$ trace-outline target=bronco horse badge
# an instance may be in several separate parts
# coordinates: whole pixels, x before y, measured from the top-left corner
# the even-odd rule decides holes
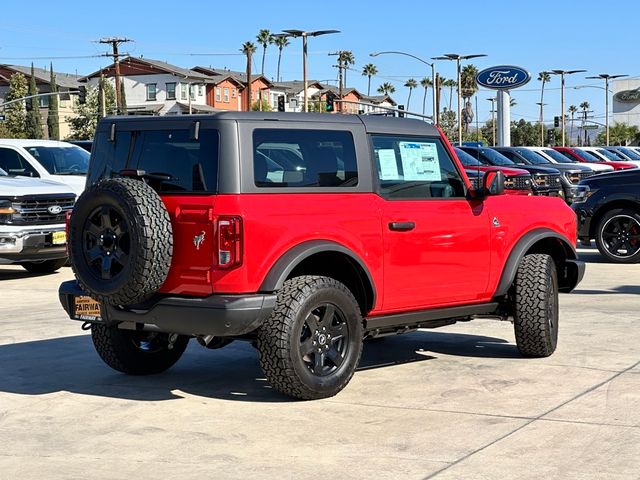
[[[199,234],[193,237],[193,243],[196,248],[196,250],[199,250],[202,243],[204,242],[205,238],[205,231],[203,231]]]

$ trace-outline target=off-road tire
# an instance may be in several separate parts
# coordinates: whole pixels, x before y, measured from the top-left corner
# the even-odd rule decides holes
[[[299,399],[316,399],[334,396],[345,387],[352,377],[359,362],[362,349],[363,337],[362,318],[358,304],[353,295],[346,286],[334,279],[320,276],[301,276],[287,280],[278,292],[276,305],[271,315],[259,329],[257,343],[260,365],[267,379],[273,388],[286,395]],[[315,374],[300,351],[301,337],[309,327],[307,322],[312,312],[321,310],[325,304],[335,308],[336,322],[346,328],[345,343],[346,347],[341,365],[323,376]]]
[[[67,264],[67,258],[62,259],[48,260],[41,262],[25,262],[21,264],[24,269],[30,273],[39,274],[53,273],[61,268]]]
[[[93,324],[91,330],[91,335],[97,353],[106,364],[115,370],[129,375],[147,375],[160,373],[165,371],[175,364],[183,354],[188,344],[189,337],[180,335],[176,339],[171,349],[168,348],[169,342],[169,334],[152,332],[145,332],[119,329],[115,326],[109,326],[98,324]],[[140,340],[147,340],[154,347],[148,350],[139,347]]]
[[[636,237],[640,234],[640,212],[636,210],[625,208],[612,209],[608,212],[599,220],[595,235],[596,245],[600,253],[610,261],[614,263],[631,264],[640,262],[640,239]],[[627,222],[631,222],[633,231],[629,232],[620,232],[628,237],[622,237],[622,241],[632,242],[631,243],[619,245],[628,248],[638,249],[634,252],[632,250],[625,255],[617,255],[610,251],[604,238],[603,237],[605,228],[617,219],[622,219]]]
[[[88,292],[91,297],[102,303],[114,305],[129,305],[143,302],[156,292],[167,278],[173,253],[173,234],[169,214],[156,191],[142,181],[128,178],[113,178],[100,181],[87,189],[79,198],[70,219],[70,229],[69,252],[73,270],[82,288]],[[100,208],[107,208],[127,229],[127,233],[119,236],[113,243],[123,252],[124,248],[116,242],[126,243],[128,249],[123,266],[116,264],[119,269],[111,278],[105,279],[97,269],[96,263],[90,262],[90,245],[93,237],[89,238],[92,228],[105,229],[101,219],[100,227],[89,223],[91,218],[97,218]]]
[[[514,311],[514,325],[517,348],[523,356],[532,357],[548,357],[556,350],[558,335],[558,282],[555,264],[551,256],[543,254],[529,254],[522,259],[516,274],[514,289],[515,300]]]

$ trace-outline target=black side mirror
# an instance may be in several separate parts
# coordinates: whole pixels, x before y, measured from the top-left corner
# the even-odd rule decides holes
[[[482,184],[482,188],[484,195],[500,195],[504,193],[505,177],[504,173],[499,170],[494,171],[487,171],[483,177]]]

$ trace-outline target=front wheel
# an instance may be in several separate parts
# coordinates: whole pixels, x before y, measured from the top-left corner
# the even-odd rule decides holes
[[[113,369],[131,375],[144,375],[155,374],[163,372],[175,364],[183,354],[188,344],[189,337],[173,334],[128,330],[97,324],[91,326],[91,336],[97,352],[103,361]]]
[[[630,209],[613,209],[604,215],[598,224],[596,235],[596,245],[601,254],[614,263],[636,263],[640,262],[640,212]]]
[[[64,259],[47,260],[40,262],[28,262],[22,263],[22,267],[30,273],[39,274],[53,273],[61,268],[66,265],[68,259],[64,258]]]
[[[272,314],[259,329],[257,345],[261,367],[272,387],[289,396],[300,399],[316,399],[330,397],[342,390],[352,378],[359,361],[362,349],[363,335],[362,319],[359,307],[354,297],[345,285],[331,278],[318,276],[301,276],[286,281],[278,293],[276,305]]]
[[[517,347],[522,355],[530,357],[546,357],[551,355],[556,349],[558,337],[558,321],[559,317],[558,300],[558,283],[555,264],[551,256],[543,254],[529,254],[523,258],[518,268],[515,281],[514,327]]]

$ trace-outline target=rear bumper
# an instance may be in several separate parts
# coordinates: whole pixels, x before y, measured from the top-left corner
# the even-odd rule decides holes
[[[214,295],[202,298],[166,296],[158,298],[139,308],[123,308],[106,305],[102,306],[102,323],[114,325],[125,322],[152,326],[161,331],[189,335],[240,336],[254,331],[266,320],[273,310],[276,299],[276,294],[246,294],[244,295]],[[72,318],[75,296],[88,295],[79,286],[76,281],[68,281],[61,284],[59,288],[60,301],[67,314]]]
[[[50,226],[40,227],[36,229],[0,229],[0,264],[5,263],[15,263],[23,261],[31,261],[61,259],[67,256],[65,244],[55,246],[52,242],[52,233],[57,232],[64,231],[64,225]]]

